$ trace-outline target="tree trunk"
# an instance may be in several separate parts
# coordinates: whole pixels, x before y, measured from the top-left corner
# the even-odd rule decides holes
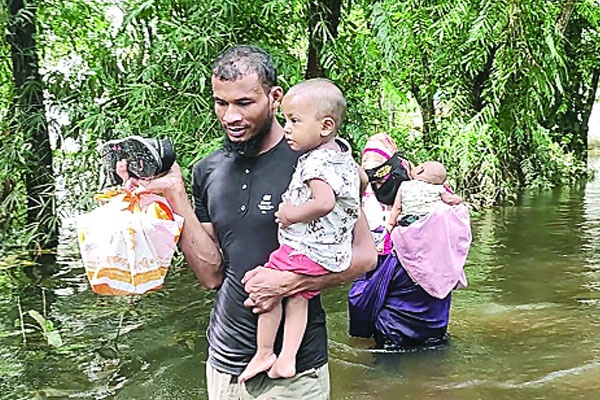
[[[475,112],[480,112],[483,108],[485,104],[482,97],[483,90],[488,81],[492,68],[495,55],[500,46],[498,45],[488,47],[488,54],[486,62],[481,71],[473,78],[473,82],[471,94],[472,102],[472,106]]]
[[[43,100],[43,85],[39,71],[36,43],[35,38],[36,32],[35,17],[38,1],[8,0],[9,18],[6,38],[11,48],[11,54],[15,92],[14,105],[18,122],[15,128],[24,131],[29,149],[24,149],[27,160],[27,170],[25,174],[25,184],[27,196],[27,223],[37,225],[40,238],[37,242],[38,246],[46,248],[53,248],[57,246],[58,228],[54,199],[54,179],[52,167],[52,153],[50,145],[48,128]]]
[[[431,150],[436,146],[437,140],[435,114],[435,110],[433,98],[433,92],[429,91],[424,93],[413,85],[411,92],[415,97],[421,111],[423,125],[422,130],[423,145],[427,150]]]
[[[414,96],[420,108],[423,122],[422,137],[424,148],[431,151],[437,143],[437,131],[435,115],[434,94],[436,90],[433,83],[430,71],[430,67],[427,55],[423,52],[421,56],[422,74],[422,80],[418,83],[412,82],[410,91]]]
[[[559,33],[564,33],[571,17],[573,11],[575,7],[577,0],[565,0],[558,19],[556,28]]]
[[[325,41],[325,38],[327,34],[333,38],[337,37],[338,28],[340,20],[341,6],[341,0],[309,0],[307,13],[308,25],[308,36],[309,40],[307,69],[305,75],[306,79],[318,77],[325,77],[325,72],[320,62]],[[322,31],[326,29],[327,33]]]
[[[567,77],[563,85],[564,90],[557,105],[565,109],[564,113],[558,113],[553,122],[558,128],[556,133],[563,141],[563,135],[570,134],[570,139],[567,143],[567,148],[575,154],[577,158],[583,161],[587,161],[588,126],[598,84],[598,80],[600,72],[597,68],[588,70],[592,78],[590,82],[588,73],[583,73],[578,65],[584,32],[591,26],[587,20],[578,16],[571,16],[573,7],[570,1],[566,1],[558,21],[558,27],[564,35],[565,41],[565,58]]]
[[[596,68],[593,72],[591,85],[586,94],[586,98],[584,102],[582,113],[582,135],[583,147],[582,151],[583,155],[583,159],[587,160],[588,135],[589,131],[589,122],[594,104],[599,83],[600,77],[600,69]]]

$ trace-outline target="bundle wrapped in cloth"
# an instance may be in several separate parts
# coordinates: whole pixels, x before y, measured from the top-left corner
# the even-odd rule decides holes
[[[137,194],[121,190],[96,195],[96,200],[106,203],[88,213],[78,217],[77,226],[79,245],[87,276],[94,292],[107,295],[143,294],[160,288],[163,284],[183,226],[183,217],[174,214],[166,200],[162,196],[146,193]]]

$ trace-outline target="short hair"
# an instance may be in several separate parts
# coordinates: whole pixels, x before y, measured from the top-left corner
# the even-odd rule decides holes
[[[287,92],[287,96],[293,96],[301,93],[304,94],[308,91],[308,95],[315,99],[316,116],[320,119],[326,116],[332,117],[336,124],[336,129],[338,129],[344,120],[346,112],[346,101],[343,94],[337,85],[328,79],[322,78],[314,78],[299,83],[295,85]]]
[[[213,64],[212,75],[220,80],[229,81],[235,81],[243,77],[253,73],[257,74],[266,93],[273,87],[277,85],[277,72],[270,55],[265,51],[255,46],[239,45],[228,49],[219,56]]]

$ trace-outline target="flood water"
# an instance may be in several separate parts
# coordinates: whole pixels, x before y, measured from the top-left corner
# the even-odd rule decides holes
[[[470,286],[454,293],[449,330],[452,337],[449,345],[440,349],[399,354],[372,352],[370,340],[351,338],[347,335],[346,287],[327,290],[322,296],[328,319],[332,399],[462,399],[600,399],[600,195],[600,181],[598,177],[593,181],[570,187],[524,193],[518,204],[490,210],[472,218],[474,242],[465,268]],[[90,290],[83,274],[74,235],[68,233],[61,244],[59,272],[35,284],[17,270],[0,273],[0,399],[206,399],[204,374],[206,355],[205,332],[213,295],[197,285],[191,272],[184,267],[172,267],[163,290],[133,299],[97,296]],[[24,313],[35,310],[46,316],[58,330],[64,343],[59,349],[51,348],[37,329],[25,334],[25,344],[19,324],[19,303]],[[590,162],[600,169],[600,158],[596,154]],[[35,326],[35,321],[26,315],[23,322]]]

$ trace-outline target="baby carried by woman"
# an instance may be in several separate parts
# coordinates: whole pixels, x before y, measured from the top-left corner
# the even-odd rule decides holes
[[[379,237],[383,227],[389,244],[380,248],[379,264],[377,269],[354,282],[349,294],[350,334],[354,336],[375,337],[379,347],[410,347],[443,340],[446,334],[452,290],[467,284],[463,269],[471,239],[468,211],[461,198],[452,193],[445,183],[446,173],[443,166],[436,162],[426,162],[415,167],[397,151],[391,137],[381,133],[370,138],[363,153],[363,165],[370,181],[370,185],[363,198],[365,213],[375,238]],[[375,206],[372,196],[379,202],[379,209]],[[382,210],[378,214],[372,210]]]

